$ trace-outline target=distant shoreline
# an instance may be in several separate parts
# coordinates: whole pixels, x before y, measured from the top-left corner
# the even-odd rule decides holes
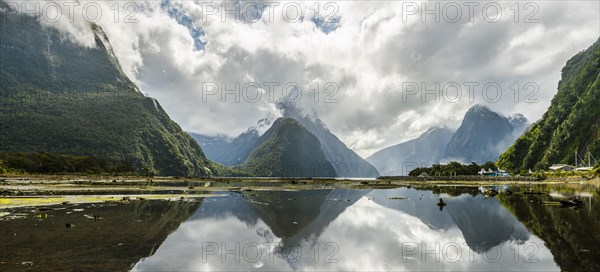
[[[185,181],[230,181],[234,180],[238,181],[273,182],[289,182],[293,180],[298,181],[314,183],[349,182],[354,182],[365,181],[375,183],[386,181],[429,182],[445,182],[449,181],[466,182],[484,182],[488,183],[493,182],[573,182],[600,180],[600,178],[589,179],[579,176],[553,177],[551,176],[544,178],[529,176],[485,176],[473,175],[451,176],[427,176],[423,177],[409,176],[382,176],[375,178],[325,177],[238,177],[219,176],[207,177],[159,176],[96,174],[67,173],[65,174],[0,174],[0,183],[6,180],[53,180],[57,181],[80,180],[88,180],[95,181],[113,179],[133,181],[138,180]]]
[[[542,181],[543,179],[537,177],[529,176],[492,176],[470,175],[462,175],[458,176],[383,176],[376,178],[379,179],[395,180],[410,181]]]
[[[212,178],[170,177],[110,176],[55,175],[1,175],[0,180],[0,210],[21,207],[55,205],[69,203],[123,203],[134,199],[143,200],[196,201],[201,198],[216,197],[232,193],[252,194],[253,191],[264,191],[354,189],[360,190],[405,188],[424,189],[432,189],[451,190],[455,187],[470,187],[477,191],[477,187],[485,186],[522,186],[527,189],[531,186],[557,185],[561,186],[582,185],[596,187],[600,187],[600,179],[588,180],[583,180],[572,178],[552,178],[541,181],[509,179],[470,180],[472,181],[459,180],[389,179],[384,178],[374,179],[287,178]]]

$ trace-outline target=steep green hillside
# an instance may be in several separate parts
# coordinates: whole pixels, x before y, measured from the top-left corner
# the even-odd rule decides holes
[[[199,145],[171,120],[156,100],[144,97],[122,71],[106,36],[100,27],[91,24],[89,31],[95,38],[95,47],[89,48],[70,42],[68,38],[53,28],[42,27],[33,17],[14,15],[6,11],[0,11],[0,85],[0,152],[48,152],[79,155],[88,155],[115,160],[124,160],[134,165],[141,174],[180,175],[207,175],[211,173],[209,164]],[[4,10],[8,7],[1,1],[0,6]]]
[[[376,168],[349,148],[335,135],[329,129],[314,111],[310,113],[285,99],[282,99],[276,103],[283,114],[283,117],[295,119],[321,142],[321,148],[326,158],[333,166],[338,177],[371,178],[379,177],[379,173]]]
[[[596,157],[600,157],[600,39],[589,48],[570,59],[562,71],[562,78],[558,85],[558,91],[553,99],[549,108],[540,121],[533,125],[530,130],[521,136],[498,160],[498,167],[514,170],[545,168],[555,163],[574,163],[574,153],[586,154],[590,152]]]
[[[332,177],[336,176],[335,170],[331,163],[327,160],[321,148],[321,144],[318,139],[305,128],[296,120],[288,118],[279,118],[274,123],[272,127],[259,138],[257,147],[248,157],[242,165],[243,170],[256,176],[293,177],[305,176],[316,177]]]
[[[42,152],[38,153],[25,153],[0,153],[0,175],[7,172],[16,173],[55,174],[77,173],[78,174],[130,174],[135,171],[134,167],[126,161],[112,161],[90,156],[77,156]]]

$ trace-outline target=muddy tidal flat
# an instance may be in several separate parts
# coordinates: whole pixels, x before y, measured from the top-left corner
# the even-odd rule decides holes
[[[600,221],[599,182],[582,180],[518,181],[408,181],[389,179],[269,179],[143,177],[5,176],[0,179],[0,271],[42,270],[162,271],[313,270],[397,271],[402,270],[521,271],[526,270],[547,271],[570,270],[600,271]]]

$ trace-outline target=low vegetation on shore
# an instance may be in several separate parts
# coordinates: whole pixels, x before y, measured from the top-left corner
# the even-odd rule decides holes
[[[409,172],[409,177],[420,177],[427,176],[440,178],[443,177],[458,177],[459,179],[462,177],[477,176],[482,169],[488,171],[488,170],[495,171],[499,170],[499,169],[494,162],[487,162],[481,165],[473,162],[470,164],[462,164],[458,162],[451,162],[447,164],[435,164],[430,167],[422,167],[416,168]],[[534,178],[538,180],[544,180],[548,178],[570,178],[593,179],[600,177],[600,164],[598,164],[590,171],[563,171],[559,170],[555,171],[549,171],[539,170],[534,172],[526,170],[522,170],[516,173],[511,173],[513,177],[521,177],[525,179]],[[468,178],[469,180],[473,178]]]
[[[28,174],[75,174],[88,175],[111,174],[115,175],[134,174],[135,170],[133,165],[125,161],[118,161],[90,156],[80,156],[41,152],[11,152],[7,153],[0,153],[0,174],[15,174],[19,175]]]
[[[458,162],[451,162],[447,164],[434,164],[430,167],[420,167],[416,168],[409,172],[409,176],[419,176],[425,174],[429,176],[462,176],[477,175],[482,168],[487,170],[489,169],[493,171],[498,169],[494,162],[489,161],[484,164],[480,165],[474,162],[470,164],[462,164]]]

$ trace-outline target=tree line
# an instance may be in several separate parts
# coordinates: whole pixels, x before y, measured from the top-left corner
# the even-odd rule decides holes
[[[132,174],[136,172],[134,167],[130,162],[119,160],[112,160],[91,156],[82,156],[42,152],[8,152],[6,153],[0,153],[0,174],[10,173],[21,174],[31,173],[32,174],[66,174],[70,173],[87,174]]]

